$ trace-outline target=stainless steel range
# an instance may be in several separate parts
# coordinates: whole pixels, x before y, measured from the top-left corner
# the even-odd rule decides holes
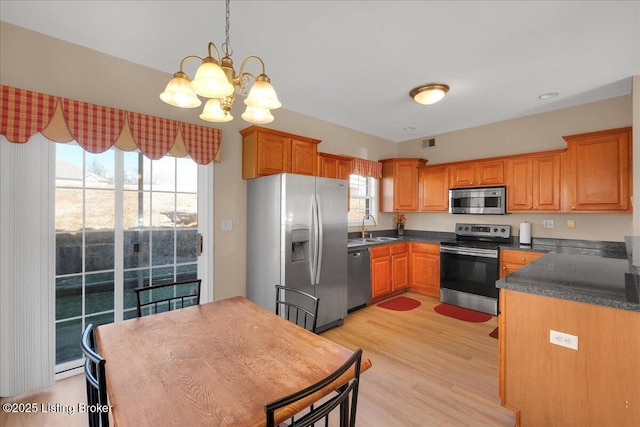
[[[499,244],[510,243],[510,236],[511,226],[507,225],[456,223],[456,240],[441,242],[440,251],[440,288],[441,302],[483,312],[494,315],[498,315],[498,291],[495,284],[499,277]]]

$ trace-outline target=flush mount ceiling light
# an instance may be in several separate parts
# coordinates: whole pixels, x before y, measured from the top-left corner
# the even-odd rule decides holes
[[[208,45],[208,56],[204,58],[192,55],[184,57],[180,63],[180,70],[175,73],[160,97],[165,103],[182,108],[194,108],[203,104],[197,95],[208,98],[202,113],[199,117],[203,120],[215,122],[227,122],[233,120],[231,112],[236,90],[246,97],[244,103],[247,107],[241,117],[246,121],[257,124],[271,123],[275,119],[269,110],[279,108],[281,105],[266,73],[264,63],[258,56],[250,56],[243,60],[237,75],[234,68],[230,53],[231,49],[229,39],[229,0],[226,0],[226,14],[225,41],[222,46],[225,56],[221,59],[216,45],[210,41]],[[184,63],[190,59],[199,59],[202,63],[197,70],[193,81],[183,70]],[[247,63],[253,59],[261,64],[261,73],[257,77],[244,70]],[[247,89],[251,79],[255,81],[247,95]],[[217,57],[212,57],[212,49]]]
[[[433,104],[441,100],[449,90],[449,86],[445,84],[437,83],[432,83],[424,85],[415,88],[411,90],[409,94],[416,102],[420,104],[427,105]]]
[[[560,94],[556,92],[552,92],[550,93],[546,93],[539,96],[537,97],[540,99],[548,99],[553,98],[559,95]]]

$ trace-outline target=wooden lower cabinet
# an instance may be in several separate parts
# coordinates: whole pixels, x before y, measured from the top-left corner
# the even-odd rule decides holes
[[[499,329],[500,365],[499,389],[502,405],[516,412],[516,426],[640,426],[640,412],[637,408],[640,395],[638,385],[640,377],[638,358],[640,343],[636,333],[640,330],[640,313],[633,311],[501,289]],[[578,351],[549,343],[550,329],[578,336]]]
[[[507,276],[520,268],[528,264],[545,255],[544,253],[528,251],[506,250],[502,250],[500,253],[500,278]]]
[[[407,289],[409,284],[409,258],[407,244],[402,242],[401,244],[394,244],[390,246],[391,254],[392,277],[391,284],[392,292]]]
[[[370,249],[371,263],[371,275],[372,299],[380,299],[397,291],[405,290],[408,286],[408,275],[409,263],[407,243],[398,243],[396,244],[375,246]]]
[[[440,297],[440,249],[438,244],[417,243],[413,241],[410,245],[410,289],[419,293],[438,298]]]

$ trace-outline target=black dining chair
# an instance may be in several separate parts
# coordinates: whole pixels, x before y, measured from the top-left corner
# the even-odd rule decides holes
[[[93,324],[88,324],[82,335],[81,342],[81,349],[86,359],[84,369],[86,379],[87,399],[89,406],[95,406],[102,408],[108,404],[105,370],[106,361],[98,354],[95,341]],[[109,427],[109,422],[108,411],[87,410],[89,427]]]
[[[276,314],[284,317],[288,320],[312,332],[316,332],[319,298],[301,290],[276,284]]]
[[[142,317],[143,315],[154,314],[192,306],[198,305],[200,301],[201,279],[195,279],[154,285],[135,289],[137,306],[137,316]]]
[[[357,400],[359,385],[362,351],[359,347],[344,364],[330,375],[318,382],[304,389],[272,402],[265,405],[267,427],[275,427],[275,414],[279,409],[305,398],[319,391],[331,386],[348,371],[353,371],[353,376],[349,381],[335,389],[335,394],[331,391],[328,399],[315,402],[304,410],[298,419],[292,418],[287,425],[291,427],[306,427],[325,419],[322,425],[329,426],[329,418],[332,413],[339,418],[339,427],[355,427]],[[338,411],[334,412],[337,407]]]

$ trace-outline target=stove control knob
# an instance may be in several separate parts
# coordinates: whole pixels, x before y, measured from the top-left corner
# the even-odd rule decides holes
[[[462,225],[461,227],[460,225],[458,228],[459,231],[462,231],[463,229]]]
[[[465,231],[469,231],[469,227],[465,227]]]
[[[493,231],[495,233],[499,230],[496,228],[494,228]]]
[[[505,227],[504,229],[503,227],[500,231],[503,233],[506,231]]]

